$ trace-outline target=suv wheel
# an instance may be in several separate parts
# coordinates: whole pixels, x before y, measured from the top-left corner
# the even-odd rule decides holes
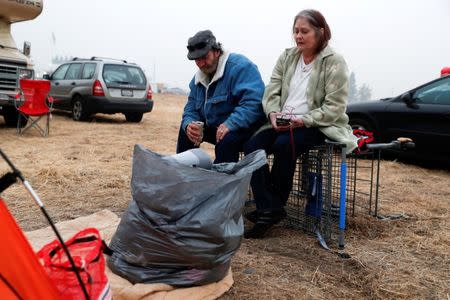
[[[138,113],[135,112],[131,113],[125,113],[126,120],[129,122],[132,122],[137,123],[141,121],[143,117],[143,113]]]
[[[4,107],[4,111],[3,115],[5,122],[6,126],[11,127],[16,127],[18,124],[18,120],[20,117],[20,121],[19,125],[21,129],[22,128],[25,127],[27,123],[27,119],[23,117],[21,117],[18,111],[13,107]]]
[[[72,106],[72,116],[75,121],[84,121],[88,120],[90,115],[87,112],[86,105],[82,98],[80,96],[76,96],[73,101]]]

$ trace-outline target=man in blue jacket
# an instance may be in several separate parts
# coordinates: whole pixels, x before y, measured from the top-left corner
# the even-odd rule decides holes
[[[221,44],[216,42],[216,38],[209,29],[197,33],[188,40],[188,60],[194,60],[199,69],[190,83],[190,92],[186,106],[185,106],[177,143],[177,153],[198,147],[201,142],[205,141],[215,145],[215,163],[238,161],[242,146],[265,121],[265,116],[262,109],[261,102],[264,91],[264,84],[256,65],[243,55],[224,51]],[[199,125],[198,121],[203,122],[203,126]]]

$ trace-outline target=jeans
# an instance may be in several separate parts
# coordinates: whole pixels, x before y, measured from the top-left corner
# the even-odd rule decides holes
[[[244,147],[244,153],[247,154],[259,149],[264,149],[266,153],[274,156],[272,168],[270,171],[268,163],[256,171],[252,174],[251,185],[258,212],[277,212],[282,211],[287,201],[292,188],[293,180],[296,164],[296,157],[305,152],[315,145],[323,144],[326,136],[316,127],[310,128],[302,127],[293,129],[293,139],[295,151],[294,157],[291,141],[290,131],[277,132],[273,129],[268,129],[261,132],[248,141]]]
[[[216,135],[217,127],[205,126],[204,130],[203,139],[202,140],[215,145],[215,158],[214,163],[233,162],[237,162],[239,159],[239,154],[243,149],[243,145],[251,136],[254,131],[252,130],[242,130],[232,131],[228,132],[220,142],[216,144]],[[177,146],[176,152],[178,153],[186,151],[194,148],[198,148],[188,137],[184,130],[180,128],[178,137]]]

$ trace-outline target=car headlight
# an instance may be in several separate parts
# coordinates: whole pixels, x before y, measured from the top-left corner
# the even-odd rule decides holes
[[[32,79],[33,77],[33,70],[29,69],[19,69],[19,78],[22,79]]]

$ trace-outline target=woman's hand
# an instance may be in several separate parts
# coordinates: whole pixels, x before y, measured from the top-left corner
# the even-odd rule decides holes
[[[282,126],[277,125],[276,118],[280,118],[284,115],[283,114],[279,112],[271,112],[269,115],[270,122],[275,131],[285,131],[290,129],[291,128],[305,127],[303,119],[300,118],[292,117],[289,119],[290,123],[290,125]]]
[[[293,117],[292,119],[291,117],[291,127],[296,128],[300,127],[304,127],[305,126],[304,123],[303,119],[299,118],[297,118]]]
[[[278,126],[276,120],[277,118],[281,118],[283,114],[280,112],[273,112],[269,113],[269,118],[272,128],[276,131],[283,131],[288,130],[290,126],[289,125],[285,126]]]
[[[277,117],[281,117],[282,114],[278,112],[272,112],[268,114],[269,118],[272,128],[273,127],[276,131],[277,126],[276,123],[276,119]]]

